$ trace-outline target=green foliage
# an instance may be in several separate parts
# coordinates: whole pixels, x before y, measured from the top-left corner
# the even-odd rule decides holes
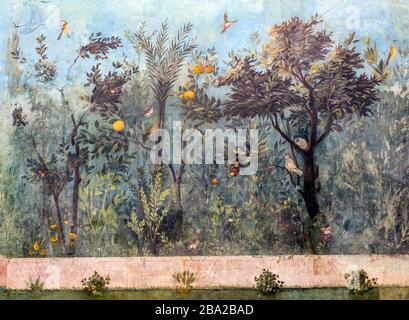
[[[195,282],[195,278],[193,273],[187,270],[184,270],[186,271],[176,273],[176,275],[174,275],[174,278],[177,282],[179,286],[182,290],[189,290],[193,288],[193,283]]]
[[[278,290],[284,286],[284,282],[279,280],[279,276],[277,274],[273,274],[272,272],[267,269],[263,269],[263,272],[258,276],[260,277],[255,277],[256,286],[257,290],[261,291],[264,294],[275,294]]]
[[[162,223],[168,212],[169,208],[167,201],[171,190],[164,187],[162,179],[162,171],[160,167],[156,172],[148,189],[148,195],[142,186],[140,189],[139,194],[142,210],[139,216],[134,212],[131,215],[131,220],[128,225],[134,230],[138,237],[138,241],[141,242],[144,227],[146,227],[146,236],[150,243],[151,253],[155,255],[158,254],[161,234],[160,230]]]
[[[72,200],[73,168],[79,168],[80,177],[77,246],[76,254],[82,256],[139,255],[160,254],[164,255],[303,254],[306,250],[307,215],[303,201],[303,179],[289,179],[283,163],[284,155],[294,152],[302,168],[304,154],[294,144],[293,139],[300,134],[312,140],[312,116],[316,115],[315,165],[320,169],[314,186],[321,182],[319,219],[314,220],[318,238],[322,229],[325,253],[409,253],[409,173],[407,164],[408,144],[408,50],[402,42],[383,50],[386,46],[366,38],[359,44],[352,33],[337,45],[332,42],[332,34],[319,29],[319,18],[314,17],[306,21],[295,18],[271,27],[267,35],[255,31],[245,46],[222,57],[214,48],[202,49],[196,46],[191,23],[187,23],[174,34],[166,21],[157,32],[146,32],[144,22],[136,33],[128,33],[127,37],[136,50],[136,56],[119,55],[110,62],[111,54],[122,46],[121,38],[92,34],[80,50],[75,62],[100,61],[78,80],[66,83],[61,71],[53,68],[60,63],[57,50],[55,63],[48,58],[47,38],[41,35],[33,39],[36,49],[22,47],[17,30],[13,30],[9,45],[10,55],[6,69],[11,100],[2,107],[2,143],[5,151],[0,156],[0,253],[12,256],[29,256],[34,243],[39,242],[49,257],[64,254],[51,244],[49,226],[58,222],[54,194],[59,195],[62,222],[67,238],[74,221]],[[259,130],[259,169],[254,177],[230,177],[226,165],[164,166],[159,174],[151,164],[149,135],[154,129],[164,125],[163,120],[181,120],[184,128],[255,128]],[[175,240],[166,232],[173,219],[169,201],[175,204],[178,184],[181,190],[180,201],[184,221]],[[119,118],[126,123],[123,132],[112,131],[112,123]],[[196,251],[187,249],[192,238],[198,243]],[[193,99],[182,99],[186,90],[194,93]],[[198,229],[204,231],[199,240],[193,238]],[[166,117],[164,110],[165,97],[169,99]],[[76,143],[81,156],[76,158]],[[364,74],[368,69],[375,77]],[[73,127],[71,113],[77,123]],[[217,185],[210,183],[216,177]],[[144,113],[153,108],[149,116]]]
[[[44,283],[41,281],[40,276],[37,276],[33,278],[31,275],[25,282],[26,288],[26,290],[33,292],[39,293],[39,292],[43,291],[44,287]]]
[[[100,275],[95,271],[93,275],[87,278],[84,278],[81,282],[83,287],[83,291],[87,293],[88,295],[97,296],[102,294],[108,291],[110,282],[111,280],[109,276],[110,275],[103,277],[105,276]]]
[[[169,26],[168,21],[164,21],[155,39],[150,35],[146,35],[145,26],[143,23],[139,30],[133,35],[134,43],[134,47],[139,48],[146,55],[147,73],[152,81],[152,89],[158,101],[165,101],[169,96],[174,85],[177,80],[178,74],[182,68],[184,59],[196,48],[195,41],[189,37],[193,27],[192,23],[187,23],[178,31],[176,36],[170,41]]]
[[[361,269],[360,270],[345,274],[344,276],[347,282],[347,287],[350,291],[351,293],[356,294],[356,293],[361,294],[377,286],[377,278],[369,278],[368,274],[365,270]]]

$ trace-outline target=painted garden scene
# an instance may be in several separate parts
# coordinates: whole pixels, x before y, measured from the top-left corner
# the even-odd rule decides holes
[[[201,2],[190,0],[71,1],[49,0],[3,0],[0,37],[0,299],[235,299],[409,299],[409,175],[409,4],[406,0],[370,1],[339,1],[225,0]]]

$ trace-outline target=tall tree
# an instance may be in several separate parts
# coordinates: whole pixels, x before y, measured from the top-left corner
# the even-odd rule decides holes
[[[165,128],[165,117],[167,101],[173,90],[186,59],[196,47],[195,40],[191,36],[193,25],[190,23],[185,24],[178,31],[176,36],[170,40],[168,22],[165,20],[162,24],[161,28],[156,37],[152,34],[148,36],[145,31],[145,24],[142,24],[139,30],[133,36],[132,40],[138,52],[142,52],[145,56],[147,68],[147,74],[151,81],[151,87],[157,103],[158,111],[158,127],[161,129]],[[175,198],[174,205],[175,216],[172,217],[173,223],[172,229],[179,230],[183,221],[183,212],[180,189],[181,175],[183,175],[184,165],[180,165],[177,171],[171,163],[169,167],[173,177]],[[170,213],[169,217],[173,216]]]
[[[289,172],[291,180],[303,199],[312,222],[320,212],[317,195],[320,190],[319,175],[319,168],[317,164],[317,149],[331,132],[343,130],[348,124],[352,117],[366,117],[372,114],[372,106],[377,99],[377,86],[381,80],[363,73],[364,61],[356,50],[354,34],[350,34],[342,43],[334,45],[331,35],[324,30],[317,30],[317,25],[322,22],[317,15],[305,22],[296,17],[270,28],[268,41],[264,45],[260,58],[248,57],[239,62],[234,75],[227,82],[231,87],[231,93],[225,105],[225,113],[227,117],[251,117],[259,116],[270,120],[272,126],[288,144],[292,152],[291,157],[295,164],[303,173],[299,175]],[[310,251],[314,251],[310,244]]]

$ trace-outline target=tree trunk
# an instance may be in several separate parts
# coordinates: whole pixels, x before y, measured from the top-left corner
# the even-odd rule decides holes
[[[41,213],[43,222],[43,226],[44,238],[47,251],[49,255],[53,255],[53,252],[51,243],[49,235],[49,222],[47,214],[47,201],[48,203],[47,195],[44,182],[41,183],[42,201],[42,206]]]
[[[314,158],[314,154],[313,149],[304,155],[304,170],[303,174],[304,178],[303,193],[302,195],[310,218],[311,218],[312,222],[317,215],[318,215],[319,211],[319,206],[317,198],[317,189],[314,181],[318,178],[315,171]]]
[[[159,127],[160,129],[164,129],[165,125],[165,116],[166,100],[164,101],[160,101],[159,99],[158,103],[159,107],[159,111],[158,115],[159,119]]]
[[[157,237],[155,236],[154,235],[151,241],[151,250],[153,255],[156,256],[159,254],[158,241]]]
[[[61,236],[63,252],[65,254],[66,249],[65,251],[66,240],[65,236],[64,227],[61,210],[59,202],[59,194],[55,192],[54,191],[53,196],[54,202],[57,214],[57,218]]]
[[[305,238],[308,251],[311,254],[316,254],[316,250],[315,246],[318,240],[317,228],[314,225],[314,221],[319,213],[319,206],[317,198],[317,194],[319,191],[316,185],[316,180],[318,177],[318,170],[314,163],[314,150],[312,149],[303,155],[304,160],[303,183],[303,189],[302,196],[304,200],[307,210],[309,218],[305,225]]]
[[[79,165],[78,163],[75,167],[74,172],[73,186],[72,197],[72,218],[71,233],[77,236],[78,216],[79,193],[80,182],[81,182]],[[73,240],[70,239],[70,248],[69,252],[70,256],[75,254],[76,240],[71,241]],[[76,150],[78,147],[78,152],[76,157],[76,161],[79,161],[79,148],[80,147],[76,146]]]
[[[180,231],[181,228],[183,223],[183,212],[181,194],[181,189],[182,179],[184,174],[185,168],[185,163],[182,161],[178,171],[175,188],[175,206],[176,214],[175,221],[176,229]]]

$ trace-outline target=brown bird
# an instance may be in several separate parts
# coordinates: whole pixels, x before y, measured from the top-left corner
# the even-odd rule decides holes
[[[150,106],[144,110],[143,116],[146,117],[150,117],[152,115],[154,110],[153,105]]]
[[[196,250],[200,244],[203,233],[203,230],[198,228],[186,245],[188,252],[192,252]]]
[[[63,25],[62,25],[60,33],[58,37],[58,40],[60,40],[63,35],[63,34],[67,33],[69,29],[69,25],[67,21],[65,20],[61,21],[63,22]]]
[[[227,72],[225,75],[220,76],[217,80],[217,85],[220,86],[228,85],[239,78],[241,74],[241,72],[245,66],[245,62],[236,57],[234,58],[235,62]]]
[[[159,126],[157,122],[154,122],[146,131],[142,136],[143,143],[144,142],[146,142],[150,135],[154,133],[158,128],[159,130]]]
[[[224,20],[221,26],[222,29],[221,32],[222,33],[226,32],[231,26],[239,21],[237,20],[229,20],[227,14],[227,12],[225,12],[224,16]]]
[[[286,155],[285,158],[285,167],[290,174],[293,173],[298,174],[296,175],[301,176],[303,172],[298,168],[294,160],[288,155]]]

